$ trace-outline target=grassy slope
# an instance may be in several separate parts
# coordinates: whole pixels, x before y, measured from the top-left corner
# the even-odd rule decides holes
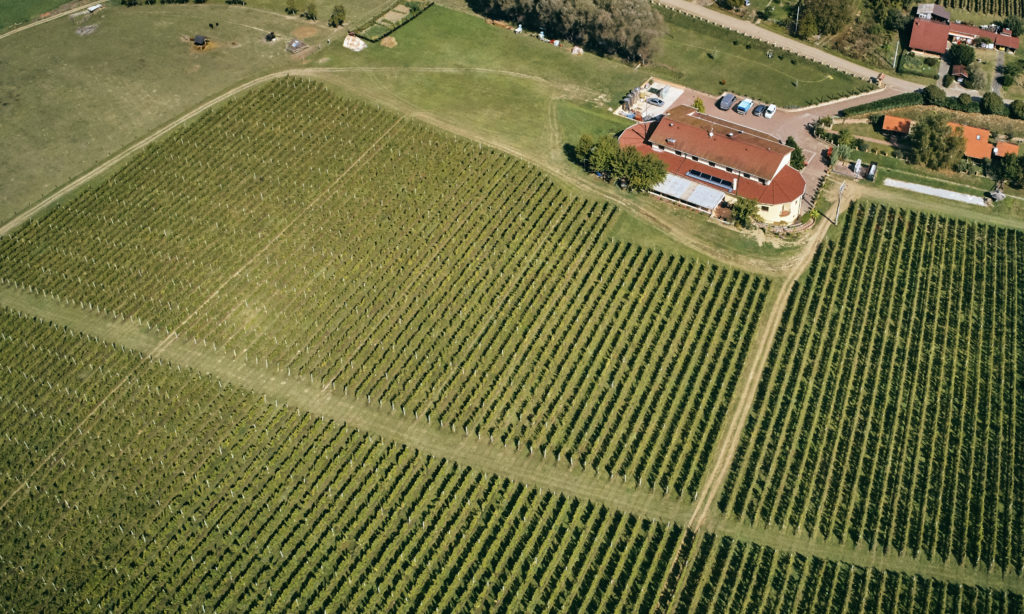
[[[667,23],[667,31],[661,42],[662,49],[653,60],[655,72],[699,90],[714,94],[730,91],[765,100],[786,107],[798,107],[840,97],[869,89],[869,85],[863,81],[766,45],[757,41],[672,11],[661,9]],[[773,53],[770,59],[767,54],[770,48]]]
[[[79,37],[71,20],[61,19],[0,40],[0,140],[5,146],[4,163],[0,165],[0,220],[6,220],[35,201],[171,119],[231,86],[270,71],[297,65],[296,59],[285,52],[283,41],[267,45],[260,34],[267,29],[286,34],[306,25],[298,20],[262,12],[212,4],[205,6],[110,6],[90,21],[100,26],[91,36]],[[199,55],[179,38],[198,32],[210,34],[218,47]],[[206,24],[219,21],[220,27],[212,32]],[[328,34],[324,32],[307,38],[314,41]]]
[[[0,32],[13,26],[27,22],[66,3],[68,0],[3,0],[0,4]]]

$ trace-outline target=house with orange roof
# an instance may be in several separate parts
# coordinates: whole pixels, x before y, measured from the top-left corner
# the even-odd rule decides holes
[[[906,135],[910,132],[912,121],[908,119],[896,116],[884,115],[882,123],[882,131]]]
[[[651,190],[666,198],[711,212],[723,203],[734,203],[740,197],[756,201],[760,218],[769,223],[791,223],[797,219],[805,187],[804,177],[789,164],[793,150],[771,135],[742,125],[708,115],[688,106],[676,106],[657,120],[636,124],[624,131],[619,138],[620,147],[636,147],[641,153],[657,155],[668,167],[667,179]]]
[[[954,131],[961,130],[965,143],[965,156],[977,160],[985,160],[990,159],[992,151],[992,146],[989,142],[991,135],[989,130],[982,129],[952,122],[948,122],[948,126]]]
[[[992,148],[992,155],[998,157],[1004,157],[1011,154],[1019,155],[1019,145],[1007,142],[999,142]]]

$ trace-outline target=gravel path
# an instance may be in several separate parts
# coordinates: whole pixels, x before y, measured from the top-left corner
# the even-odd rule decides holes
[[[883,182],[884,185],[918,193],[978,206],[986,206],[984,199],[980,197],[965,194],[953,191],[889,178],[885,178]]]

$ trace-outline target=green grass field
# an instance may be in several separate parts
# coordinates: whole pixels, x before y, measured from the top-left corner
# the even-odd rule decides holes
[[[906,552],[932,559],[978,562],[1020,575],[1024,561],[1019,543],[1024,533],[1024,508],[1017,482],[1022,478],[1021,439],[1014,434],[1020,423],[1024,365],[1016,339],[1024,328],[1020,274],[1024,261],[1022,232],[876,205],[858,204],[847,214],[840,236],[824,243],[808,273],[794,293],[761,382],[757,400],[720,503],[722,511],[762,526],[791,528],[818,538],[859,544],[878,552]]]
[[[273,30],[284,36],[308,27],[297,19],[217,4],[180,6],[164,5],[131,7],[110,6],[80,25],[99,25],[95,32],[84,37],[76,34],[77,25],[69,19],[56,20],[0,40],[4,68],[0,73],[0,139],[13,154],[0,167],[0,220],[6,220],[60,186],[179,115],[233,86],[273,71],[300,65],[285,51],[283,38],[272,44],[264,42],[262,33]],[[200,33],[211,36],[215,47],[199,54],[180,38]],[[299,32],[312,43],[325,39],[328,31]],[[215,31],[207,26],[213,21],[221,24]]]
[[[869,90],[871,86],[864,81],[732,32],[668,9],[660,9],[665,18],[667,31],[661,42],[661,49],[653,59],[651,68],[660,76],[711,94],[729,91],[786,107],[800,107]]]
[[[26,23],[66,3],[69,0],[4,0],[0,5],[0,33],[14,26]]]

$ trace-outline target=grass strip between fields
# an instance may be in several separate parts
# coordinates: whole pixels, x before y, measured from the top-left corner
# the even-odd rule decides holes
[[[217,377],[224,382],[262,393],[268,401],[275,400],[417,448],[428,454],[446,458],[484,472],[506,476],[532,487],[555,491],[599,503],[613,509],[684,526],[693,512],[693,504],[609,481],[590,472],[572,471],[567,464],[530,456],[419,420],[411,419],[323,389],[317,383],[307,383],[267,370],[257,370],[203,345],[176,338],[168,343],[163,332],[146,330],[140,325],[110,318],[102,314],[7,286],[0,290],[0,305],[79,331],[103,340]],[[864,566],[1001,590],[1024,592],[1024,578],[1011,574],[993,574],[972,565],[943,564],[896,553],[886,553],[837,544],[723,518],[715,514],[704,528],[719,534],[789,552]]]

